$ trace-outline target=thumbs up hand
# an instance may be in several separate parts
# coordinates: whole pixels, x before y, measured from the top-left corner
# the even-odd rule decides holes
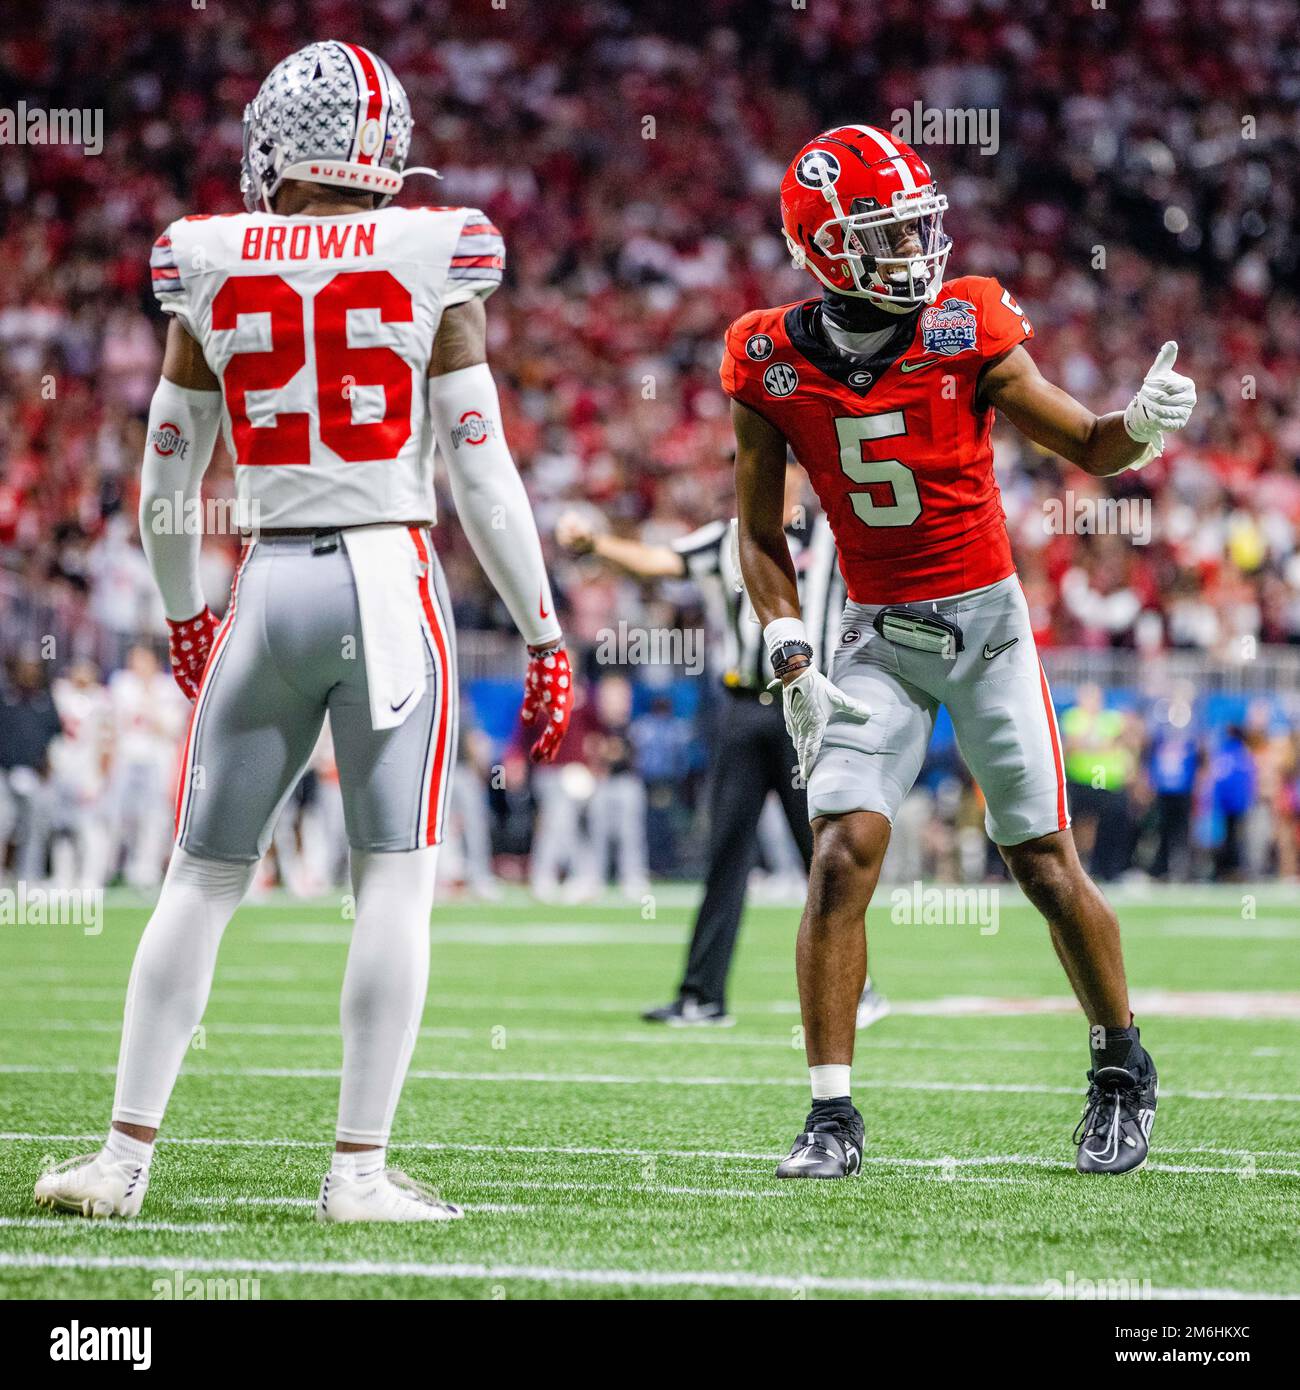
[[[1162,431],[1177,431],[1185,426],[1196,403],[1196,389],[1192,379],[1173,370],[1179,347],[1172,339],[1164,344],[1147,374],[1141,387],[1124,412],[1124,427],[1134,441],[1156,446],[1155,453],[1159,453],[1163,443]]]

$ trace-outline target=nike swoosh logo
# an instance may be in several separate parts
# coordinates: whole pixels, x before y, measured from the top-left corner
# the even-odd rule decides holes
[[[906,374],[932,366],[944,360],[941,358],[930,358],[912,362],[904,361],[899,364],[901,372]]]
[[[390,701],[390,707],[393,712],[398,712],[405,706],[415,692],[414,688],[399,702],[394,703]]]
[[[539,595],[539,618],[545,620],[550,616],[545,608],[544,590]]]
[[[984,646],[983,651],[984,659],[991,660],[1001,653],[1007,650],[1018,642],[1018,637],[1014,637],[1007,642],[995,648],[991,648],[987,642]]]

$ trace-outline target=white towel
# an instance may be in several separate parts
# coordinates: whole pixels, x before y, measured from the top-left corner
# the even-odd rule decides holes
[[[418,585],[424,569],[405,526],[397,525],[351,529],[342,532],[358,593],[372,729],[379,730],[400,726],[419,703],[426,686],[425,646]]]

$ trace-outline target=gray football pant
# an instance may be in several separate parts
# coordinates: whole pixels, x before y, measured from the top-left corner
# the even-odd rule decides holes
[[[935,602],[937,610],[963,628],[964,651],[945,655],[901,646],[874,632],[873,621],[881,606],[848,602],[843,615],[839,642],[828,676],[845,693],[867,703],[874,713],[862,724],[837,713],[831,717],[808,783],[809,818],[870,810],[886,816],[892,824],[922,768],[940,704],[948,708],[960,752],[986,800],[985,831],[996,844],[1010,846],[1066,829],[1070,825],[1060,737],[1047,679],[1038,658],[1028,608],[1018,579],[1013,575],[986,588]]]
[[[177,801],[177,842],[192,854],[219,860],[253,862],[266,852],[278,814],[304,771],[328,712],[350,846],[359,850],[398,852],[440,842],[449,798],[457,736],[457,689],[451,609],[439,563],[426,539],[431,571],[420,583],[425,616],[425,689],[412,713],[396,729],[372,730],[359,607],[350,563],[340,536],[262,537],[246,550],[192,716]]]

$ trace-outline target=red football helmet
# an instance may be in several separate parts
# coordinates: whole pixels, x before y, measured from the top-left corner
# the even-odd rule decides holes
[[[948,205],[925,162],[906,144],[874,126],[846,125],[821,133],[804,146],[787,169],[781,188],[782,219],[786,239],[795,267],[808,270],[823,286],[839,294],[868,299],[888,310],[904,313],[934,300],[938,293],[952,242],[942,231],[942,215]]]

